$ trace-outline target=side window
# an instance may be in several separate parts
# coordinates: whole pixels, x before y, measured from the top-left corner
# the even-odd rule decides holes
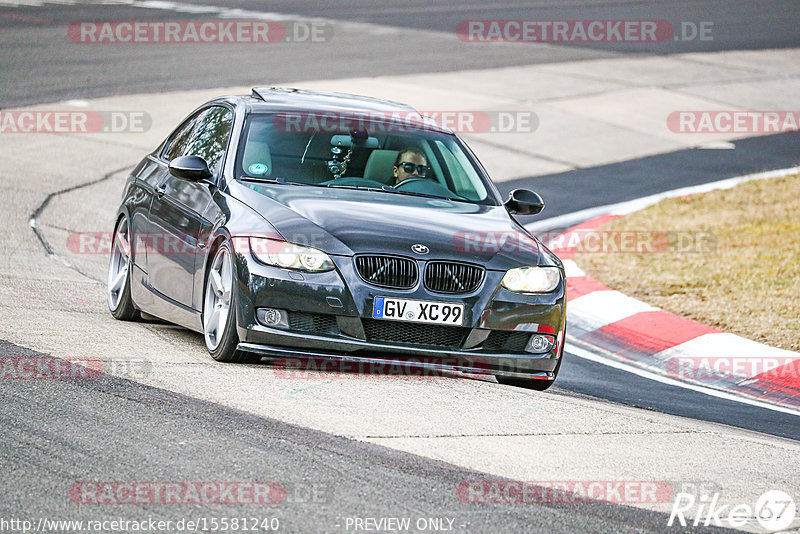
[[[488,193],[467,156],[460,147],[451,141],[446,144],[441,141],[437,140],[436,145],[443,157],[445,165],[449,171],[450,177],[453,183],[454,188],[454,192],[470,200],[481,201],[487,199]]]
[[[165,158],[170,161],[176,157],[187,155],[196,155],[205,159],[212,173],[216,174],[227,147],[233,122],[233,113],[227,108],[220,106],[215,106],[200,112],[194,116],[176,133],[165,152]]]
[[[182,127],[177,131],[169,142],[167,148],[164,153],[164,157],[168,162],[183,155],[189,155],[187,149],[190,144],[193,132],[199,120],[208,110],[204,110],[197,113],[184,123]]]

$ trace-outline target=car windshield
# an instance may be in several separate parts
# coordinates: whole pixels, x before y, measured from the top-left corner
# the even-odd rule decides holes
[[[267,114],[253,114],[248,117],[236,162],[236,177],[240,180],[343,188],[442,198],[473,203],[497,205],[498,201],[492,185],[482,174],[473,157],[455,135],[442,132],[421,120],[398,121],[394,118],[383,118],[345,117],[340,114],[304,112],[282,112]]]

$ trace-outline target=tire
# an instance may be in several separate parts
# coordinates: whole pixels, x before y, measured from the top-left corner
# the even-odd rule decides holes
[[[207,269],[205,278],[202,320],[204,340],[209,354],[216,360],[222,362],[241,363],[259,361],[260,357],[252,353],[236,350],[239,342],[236,325],[236,310],[235,269],[231,245],[227,241],[223,241],[212,251],[213,255]]]
[[[129,224],[127,216],[122,215],[115,229],[112,242],[112,248],[109,263],[107,286],[107,301],[109,310],[116,319],[126,321],[138,320],[141,314],[134,304],[131,297],[131,270],[132,266]]]

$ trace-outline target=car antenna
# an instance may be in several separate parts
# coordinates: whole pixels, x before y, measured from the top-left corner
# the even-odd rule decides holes
[[[296,88],[282,87],[271,87],[267,88],[255,87],[252,90],[251,96],[262,101],[266,101],[265,94],[266,91],[270,91],[274,92],[279,91],[283,92],[296,93],[300,91]]]

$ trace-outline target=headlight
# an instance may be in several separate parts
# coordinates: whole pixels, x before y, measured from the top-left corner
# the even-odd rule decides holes
[[[561,277],[558,267],[521,267],[508,270],[500,284],[511,291],[525,293],[543,293],[553,291],[558,285]]]
[[[332,270],[334,266],[328,255],[318,249],[297,245],[283,241],[254,237],[250,237],[250,249],[252,253],[260,262],[281,268],[317,272]]]

